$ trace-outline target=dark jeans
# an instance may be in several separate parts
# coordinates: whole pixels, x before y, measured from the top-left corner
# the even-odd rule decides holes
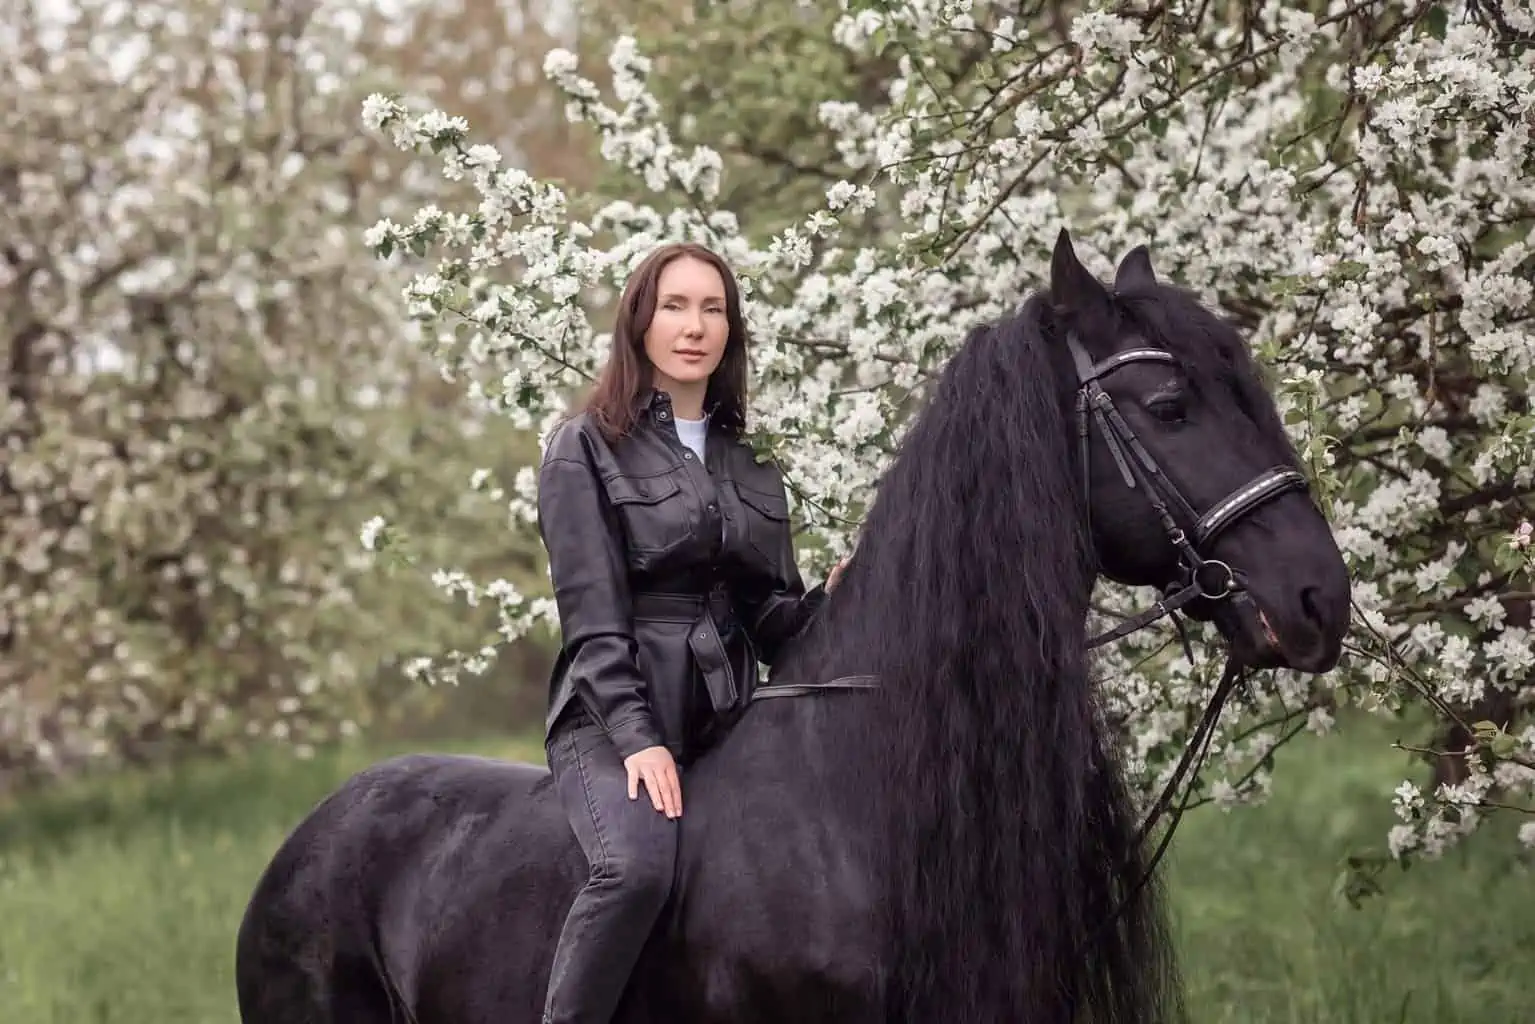
[[[555,951],[543,1019],[546,1024],[609,1024],[634,966],[670,894],[674,879],[678,824],[656,811],[642,783],[637,801],[628,798],[626,772],[619,754],[601,728],[580,711],[559,721],[545,744],[562,805],[590,865],[589,879],[574,899]]]

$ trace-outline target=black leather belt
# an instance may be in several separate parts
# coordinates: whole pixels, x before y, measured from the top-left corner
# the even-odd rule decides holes
[[[711,601],[703,595],[695,594],[659,592],[641,592],[631,595],[632,614],[635,619],[642,620],[679,622],[684,621],[692,622],[707,610],[716,611],[711,606]]]
[[[734,627],[734,619],[728,590],[720,584],[704,595],[663,592],[638,592],[631,596],[632,617],[638,621],[689,623],[688,645],[701,674],[715,712],[724,713],[736,710],[741,698],[740,687],[721,633]]]

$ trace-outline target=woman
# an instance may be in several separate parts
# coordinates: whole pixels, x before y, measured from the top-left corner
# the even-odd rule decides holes
[[[604,1024],[611,1018],[637,957],[671,891],[682,796],[680,768],[723,732],[751,698],[759,660],[768,665],[808,621],[841,572],[840,564],[825,586],[806,591],[795,564],[783,478],[772,464],[757,462],[743,439],[748,342],[736,282],[723,260],[702,246],[675,243],[651,253],[631,275],[621,300],[608,361],[583,411],[561,425],[550,440],[539,475],[539,520],[561,624],[563,644],[551,677],[546,749],[562,803],[591,867],[589,880],[575,898],[555,953],[544,1015],[545,1024]]]

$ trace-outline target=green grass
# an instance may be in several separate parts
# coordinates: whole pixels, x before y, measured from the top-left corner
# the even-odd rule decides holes
[[[1334,742],[1292,749],[1270,805],[1227,815],[1205,808],[1186,821],[1172,855],[1170,880],[1186,972],[1198,1024],[1406,1024],[1412,1022],[1507,1024],[1528,1019],[1528,987],[1535,976],[1535,893],[1530,864],[1512,851],[1506,826],[1425,869],[1387,875],[1388,892],[1356,912],[1338,905],[1330,893],[1341,856],[1378,838],[1389,819],[1387,799],[1405,764],[1374,735],[1366,752]],[[16,1024],[233,1024],[232,937],[250,887],[274,847],[299,816],[349,771],[387,752],[376,747],[328,754],[303,763],[273,755],[172,774],[128,776],[71,788],[0,813],[0,1023]],[[458,747],[514,756],[538,757],[536,741]]]
[[[1421,767],[1389,747],[1391,734],[1369,727],[1355,732],[1348,746],[1336,741],[1299,743],[1282,753],[1274,795],[1263,807],[1225,813],[1206,807],[1188,817],[1174,845],[1170,883],[1183,960],[1198,1024],[1399,1024],[1437,1022],[1511,1024],[1535,1019],[1529,1005],[1535,980],[1535,861],[1513,841],[1517,821],[1506,814],[1443,858],[1405,872],[1393,867],[1380,876],[1386,892],[1354,910],[1333,896],[1333,884],[1348,853],[1379,846],[1392,822],[1390,793],[1404,776],[1421,777]]]

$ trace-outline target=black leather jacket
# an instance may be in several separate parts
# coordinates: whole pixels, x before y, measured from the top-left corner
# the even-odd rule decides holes
[[[757,661],[771,665],[784,644],[803,628],[825,596],[821,586],[807,592],[795,563],[784,482],[776,465],[757,462],[748,445],[712,425],[705,446],[706,466],[678,439],[667,394],[651,391],[640,423],[630,435],[610,446],[584,413],[560,425],[546,450],[539,477],[539,526],[548,554],[563,643],[551,675],[547,727],[552,733],[575,698],[607,733],[623,758],[656,743],[664,745],[685,764],[745,707],[757,682]]]

